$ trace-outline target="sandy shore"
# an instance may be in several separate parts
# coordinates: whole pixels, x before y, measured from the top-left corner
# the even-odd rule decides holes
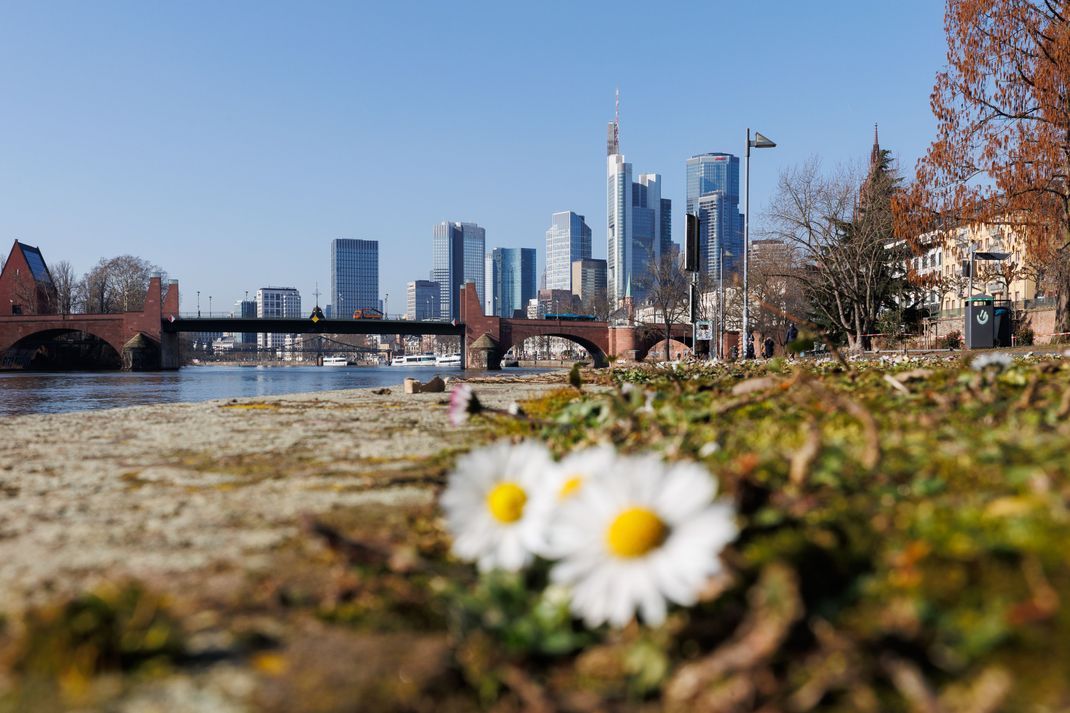
[[[387,389],[366,389],[9,418],[0,423],[0,600],[4,613],[11,616],[30,604],[89,587],[98,579],[128,576],[149,580],[240,565],[244,572],[271,567],[271,551],[296,533],[300,517],[366,503],[401,504],[428,502],[432,496],[426,477],[482,436],[479,425],[452,428],[447,421],[448,394],[404,395],[400,386]],[[560,373],[528,377],[477,380],[482,400],[499,406],[538,395],[562,382]]]

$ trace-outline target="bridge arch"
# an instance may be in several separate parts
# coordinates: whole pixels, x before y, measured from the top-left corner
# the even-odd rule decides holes
[[[499,345],[499,349],[502,356],[512,348],[521,346],[527,339],[545,337],[557,337],[581,346],[588,352],[595,368],[609,367],[609,360],[604,348],[595,342],[580,335],[570,333],[566,331],[548,330],[531,331],[515,330],[509,330],[503,341]]]
[[[664,350],[665,334],[664,329],[644,329],[637,341],[635,357],[635,361],[643,361],[654,352],[655,347]],[[690,331],[690,325],[686,326],[686,332],[681,325],[674,325],[671,333],[670,346],[678,345],[684,349],[692,349],[692,342]]]
[[[83,334],[93,338],[95,344],[100,345],[96,355],[99,367],[119,369],[123,364],[123,343],[112,335],[82,326],[66,326],[62,327],[48,327],[20,335],[16,338],[0,344],[0,367],[9,366],[31,366],[41,355],[41,348],[53,347],[57,352],[63,346],[60,337],[76,334]]]

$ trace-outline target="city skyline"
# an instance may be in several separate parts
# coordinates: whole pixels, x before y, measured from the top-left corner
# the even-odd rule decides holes
[[[775,2],[761,28],[763,47],[743,39],[752,20],[744,8],[667,7],[653,19],[641,6],[614,6],[617,29],[611,39],[592,33],[606,7],[575,7],[567,29],[554,24],[555,12],[512,8],[427,8],[415,22],[397,7],[365,17],[356,8],[325,4],[296,24],[287,9],[241,3],[170,8],[107,4],[58,8],[29,5],[0,7],[0,86],[10,108],[0,119],[5,162],[0,167],[0,236],[42,246],[53,261],[67,259],[83,274],[101,257],[136,253],[163,267],[184,285],[183,308],[191,311],[196,290],[226,306],[263,284],[294,284],[307,296],[330,282],[323,248],[336,235],[380,241],[380,296],[392,294],[395,313],[408,281],[425,277],[431,264],[426,233],[443,216],[480,223],[493,236],[486,247],[538,247],[550,212],[569,208],[585,216],[595,235],[592,257],[605,258],[605,197],[602,134],[617,86],[622,90],[621,135],[630,162],[662,175],[662,196],[676,202],[672,238],[680,244],[685,191],[680,163],[701,150],[741,154],[748,124],[777,140],[780,148],[755,160],[751,202],[759,219],[780,171],[819,153],[829,165],[864,159],[875,120],[907,170],[927,144],[933,125],[927,99],[943,55],[940,4],[914,1],[888,9],[841,2],[810,8]],[[749,71],[728,73],[714,97],[694,92],[694,78],[667,68],[681,66],[689,54],[679,29],[715,19],[725,30],[725,50]],[[874,26],[912,33],[915,51],[892,71],[870,52],[868,39]],[[477,27],[486,42],[441,58],[430,50],[441,27]],[[533,38],[549,27],[591,49],[567,62],[543,58]],[[464,116],[426,110],[463,89],[473,110]],[[403,178],[411,165],[424,165],[419,202]],[[834,53],[820,37],[833,25],[843,40]],[[504,180],[523,156],[525,182]],[[523,36],[498,31],[520,22],[534,28]],[[844,82],[857,87],[845,105],[838,94]],[[851,68],[836,60],[845,52],[862,58]],[[547,96],[569,111],[549,113]],[[362,27],[361,43],[349,42],[354,25]],[[361,73],[374,57],[376,72]]]

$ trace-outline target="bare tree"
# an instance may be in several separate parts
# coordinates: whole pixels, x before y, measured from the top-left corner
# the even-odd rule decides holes
[[[765,337],[771,337],[782,346],[786,344],[788,328],[793,323],[798,324],[806,320],[811,308],[802,284],[798,278],[799,260],[792,247],[785,243],[770,241],[762,241],[753,245],[750,263],[749,286],[751,310],[750,319],[754,329]]]
[[[794,248],[803,265],[792,274],[804,287],[816,321],[825,325],[831,332],[845,335],[850,349],[860,352],[880,313],[900,292],[902,262],[908,249],[903,243],[897,244],[892,233],[890,202],[897,180],[888,167],[887,152],[882,152],[879,164],[873,167],[865,179],[859,174],[844,171],[832,176],[822,175],[816,158],[781,174],[777,193],[770,208],[767,234]]]
[[[672,334],[672,325],[683,322],[688,315],[689,289],[689,280],[676,260],[669,256],[664,256],[652,264],[649,276],[645,281],[647,304],[654,308],[656,321],[664,326],[665,344],[665,361],[670,359],[670,341]]]
[[[141,310],[143,306],[150,279],[157,274],[166,281],[166,276],[161,268],[141,258],[129,255],[125,255],[109,259],[102,258],[83,278],[82,282],[75,291],[77,296],[75,302],[84,308],[84,312],[99,313],[109,313]]]
[[[56,309],[61,314],[70,314],[73,310],[76,288],[78,281],[72,265],[66,260],[62,260],[53,264],[49,269],[55,289],[56,297]]]

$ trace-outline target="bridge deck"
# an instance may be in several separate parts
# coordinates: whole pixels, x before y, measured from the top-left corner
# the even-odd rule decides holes
[[[378,320],[322,319],[315,322],[307,318],[282,319],[278,318],[263,319],[241,318],[197,318],[179,317],[173,321],[163,320],[162,330],[169,333],[192,332],[266,333],[299,334],[362,334],[464,335],[465,325],[445,322],[403,320]]]

